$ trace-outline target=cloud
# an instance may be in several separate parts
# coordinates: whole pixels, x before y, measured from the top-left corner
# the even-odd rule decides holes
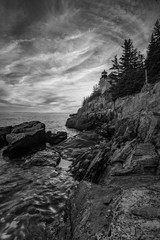
[[[90,94],[94,85],[98,82],[102,70],[110,68],[111,60],[115,54],[121,55],[121,46],[125,38],[129,38],[133,39],[135,45],[144,53],[148,43],[155,20],[158,18],[160,10],[160,3],[155,1],[143,0],[139,2],[138,0],[114,0],[104,0],[96,1],[84,0],[80,1],[76,0],[19,0],[0,0],[0,33],[1,37],[0,44],[0,95],[1,97],[0,106],[3,111],[5,106],[7,110],[19,109],[25,111],[45,111],[75,111],[81,104],[84,97]]]

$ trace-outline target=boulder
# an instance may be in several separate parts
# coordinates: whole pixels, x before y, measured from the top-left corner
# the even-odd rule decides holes
[[[45,129],[45,124],[38,121],[31,121],[29,122],[25,122],[18,125],[13,126],[12,129],[11,133],[15,133],[16,134],[21,133],[25,133],[30,132],[41,129]]]
[[[70,115],[70,116],[67,120],[65,125],[67,126],[65,127],[71,128],[75,128],[76,123],[76,119],[77,115],[75,113],[74,115]]]
[[[58,133],[53,133],[50,131],[49,130],[46,134],[46,142],[51,143],[49,144],[54,145],[59,143],[67,139],[67,132],[62,131],[56,132]]]
[[[6,139],[6,135],[10,133],[12,128],[11,126],[6,126],[8,127],[0,127],[0,148],[4,147],[3,146],[7,145]]]
[[[6,145],[6,143],[5,139],[3,135],[0,135],[0,148],[1,148]]]
[[[12,158],[20,157],[42,146],[45,142],[45,125],[42,123],[38,121],[33,121],[31,122],[26,122],[19,125],[17,125],[12,129],[11,133],[6,135],[6,140],[9,146],[8,146],[6,150],[3,151],[3,155],[7,157]]]
[[[86,130],[90,130],[94,128],[95,126],[95,122],[94,120],[90,120],[85,116],[78,117],[73,116],[73,117],[68,118],[66,122],[66,127],[71,128],[72,128],[76,129],[80,131]]]

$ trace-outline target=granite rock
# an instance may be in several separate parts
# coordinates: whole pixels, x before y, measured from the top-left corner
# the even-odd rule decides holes
[[[20,157],[27,154],[31,151],[42,146],[45,142],[45,125],[42,123],[37,121],[34,121],[30,122],[26,122],[16,126],[14,126],[11,132],[11,133],[6,135],[6,140],[8,144],[8,148],[3,151],[3,155],[6,157],[13,158]]]

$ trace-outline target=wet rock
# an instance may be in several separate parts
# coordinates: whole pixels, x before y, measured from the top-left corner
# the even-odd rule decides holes
[[[85,148],[80,148],[76,149],[78,148],[74,149],[73,150],[71,154],[71,157],[76,158],[86,152],[88,148],[84,147]]]
[[[71,128],[77,129],[77,130],[81,131],[85,130],[89,130],[93,129],[95,125],[95,121],[91,120],[89,120],[86,116],[80,117],[82,118],[77,118],[77,116],[73,116],[73,117],[68,118],[66,122],[66,127]]]
[[[50,131],[49,130],[46,134],[46,142],[51,143],[49,144],[54,145],[59,143],[67,139],[67,132],[62,131],[56,132],[58,133],[53,133]]]
[[[49,149],[44,149],[46,150],[39,151],[33,155],[28,158],[25,162],[25,166],[29,167],[34,166],[51,166],[55,167],[59,164],[60,160],[60,155],[56,151]]]
[[[127,239],[135,240],[142,239],[153,239],[158,240],[160,236],[160,214],[159,210],[160,206],[160,191],[159,180],[150,177],[146,179],[140,176],[139,180],[136,176],[132,178],[127,179],[122,177],[123,181],[121,181],[118,177],[115,182],[108,185],[98,185],[84,181],[80,182],[77,189],[68,204],[68,209],[66,213],[64,224],[59,232],[64,234],[62,239],[68,240],[73,239],[73,240],[104,239],[112,240]]]
[[[64,239],[82,240],[95,239],[111,240],[128,239],[134,240],[143,239],[153,239],[158,240],[160,237],[160,215],[159,211],[160,189],[159,185],[160,167],[160,83],[156,83],[156,85],[146,89],[136,95],[117,99],[115,103],[103,96],[91,101],[78,110],[77,115],[71,116],[67,123],[69,127],[78,128],[81,130],[90,129],[94,129],[96,133],[106,138],[103,147],[102,145],[103,139],[82,151],[76,151],[72,153],[73,142],[68,148],[73,158],[71,167],[71,171],[77,180],[86,180],[91,183],[80,182],[77,190],[71,200],[68,215],[68,219],[66,225],[70,225],[66,232],[71,234]],[[90,182],[99,183],[99,185],[95,185]],[[83,149],[84,144],[78,146]]]
[[[86,179],[92,182],[97,182],[104,171],[105,170],[108,163],[108,150],[110,150],[106,147],[106,143],[100,143],[100,144],[93,147],[89,148],[84,152],[78,156],[72,164],[71,172],[72,172],[76,180],[80,181],[84,179],[86,180]]]
[[[11,133],[18,133],[16,134],[21,133],[25,133],[33,131],[38,129],[45,128],[45,124],[42,123],[38,121],[29,121],[31,122],[26,122],[13,126],[12,129]]]
[[[75,151],[75,149],[87,148],[92,146],[95,145],[102,140],[103,140],[103,138],[94,132],[88,132],[90,131],[86,132],[88,131],[84,132],[83,132],[73,137],[68,139],[65,141],[61,143],[57,146],[58,148],[63,150],[64,149],[73,148],[71,149]]]
[[[6,143],[5,139],[3,135],[0,135],[0,148],[1,148],[6,145]]]
[[[7,145],[6,136],[6,135],[10,133],[12,128],[13,127],[9,126],[7,127],[0,127],[0,148],[4,147],[3,146]]]
[[[112,218],[112,210],[111,203],[115,197],[121,190],[117,188],[111,188],[107,190],[107,188],[82,181],[79,185],[73,197],[71,198],[70,205],[68,216],[68,221],[71,225],[70,230],[70,235],[66,238],[67,240],[71,239],[75,240],[100,239],[98,236],[101,236],[101,230],[106,237],[109,230],[110,222]]]
[[[38,121],[34,121],[30,122],[26,122],[16,126],[12,129],[11,133],[6,135],[6,140],[9,146],[8,146],[6,150],[3,151],[3,155],[8,157],[10,158],[14,158],[22,156],[37,148],[41,147],[45,142],[45,125],[42,123]]]
[[[74,115],[69,115],[71,116],[67,119],[66,123],[66,127],[71,128],[75,128],[76,124],[76,120],[77,114],[72,114]]]
[[[71,138],[70,138],[65,141],[54,147],[58,152],[60,152],[61,157],[63,160],[72,161],[71,170],[76,180],[81,180],[84,178],[89,178],[95,181],[97,180],[100,174],[101,168],[102,170],[104,166],[105,165],[101,163],[106,161],[106,160],[99,156],[96,161],[95,158],[97,154],[98,154],[101,148],[106,148],[105,144],[104,138],[97,134],[93,132],[83,132]],[[90,171],[88,173],[87,170],[90,165],[90,167]],[[94,162],[94,164],[91,167],[91,162]],[[104,145],[103,143],[104,140]]]

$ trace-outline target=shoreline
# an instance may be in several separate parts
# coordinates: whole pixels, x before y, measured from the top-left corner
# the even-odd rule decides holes
[[[143,237],[143,239],[153,239],[158,240],[160,235],[159,205],[160,199],[160,144],[159,140],[160,128],[160,114],[159,116],[160,103],[159,98],[160,94],[160,85],[159,83],[154,87],[152,95],[146,91],[136,95],[131,98],[119,99],[115,106],[121,106],[121,114],[115,114],[115,109],[110,108],[106,111],[101,110],[101,114],[97,111],[89,113],[89,108],[86,106],[78,111],[77,115],[73,114],[70,118],[74,118],[74,125],[78,115],[78,124],[81,124],[82,131],[72,138],[67,138],[55,145],[51,146],[51,149],[60,153],[60,158],[71,162],[71,164],[68,170],[78,184],[73,193],[69,190],[69,196],[65,210],[64,216],[56,222],[52,222],[48,227],[51,239],[60,240],[78,240],[97,239],[118,240],[121,238],[134,240]],[[46,138],[45,127],[38,122],[40,128],[35,130],[39,132]],[[53,140],[55,135],[49,132],[47,136]],[[135,112],[135,108],[138,103],[140,104]],[[86,115],[89,122],[89,126],[86,120]]]
[[[126,97],[122,99],[118,99],[114,105],[107,100],[104,103],[104,109],[99,107],[101,103],[101,98],[99,97],[78,110],[77,114],[71,115],[67,121],[66,125],[83,131],[79,134],[85,135],[86,131],[92,129],[102,138],[94,146],[84,150],[77,156],[72,165],[71,170],[76,180],[80,182],[75,192],[71,198],[68,216],[66,223],[68,227],[64,227],[63,231],[70,232],[69,238],[61,238],[67,240],[72,239],[76,240],[99,239],[111,240],[128,239],[153,239],[158,240],[160,236],[159,205],[160,195],[160,143],[159,139],[160,133],[160,83],[156,83],[151,89],[147,89],[133,96]]]

